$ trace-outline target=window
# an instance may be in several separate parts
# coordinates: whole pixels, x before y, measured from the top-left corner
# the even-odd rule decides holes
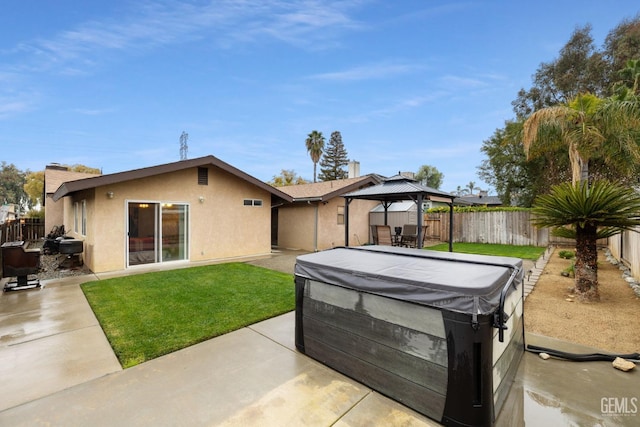
[[[198,167],[198,185],[208,185],[208,168],[204,167]]]
[[[342,225],[344,224],[344,219],[345,221],[344,214],[344,206],[338,206],[337,209],[337,224]]]
[[[245,206],[254,206],[259,207],[263,206],[263,201],[260,199],[244,199],[243,204]]]
[[[79,230],[79,206],[78,202],[74,202],[74,232],[76,232],[76,234]]]
[[[81,221],[81,234],[86,237],[87,231],[87,217],[86,200],[82,200],[81,205],[82,212]]]

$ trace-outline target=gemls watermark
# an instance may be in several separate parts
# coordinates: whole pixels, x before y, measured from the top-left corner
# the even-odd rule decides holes
[[[600,403],[601,409],[601,413],[606,416],[636,416],[638,413],[638,397],[602,397]]]

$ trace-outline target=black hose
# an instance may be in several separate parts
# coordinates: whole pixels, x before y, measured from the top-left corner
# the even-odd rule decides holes
[[[527,350],[537,354],[542,353],[546,353],[552,356],[574,361],[582,362],[587,361],[613,361],[618,357],[629,360],[640,360],[640,353],[622,354],[608,354],[602,353],[580,354],[570,353],[538,346],[531,345],[527,345]]]

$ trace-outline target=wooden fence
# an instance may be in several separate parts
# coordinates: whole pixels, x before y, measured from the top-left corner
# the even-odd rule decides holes
[[[6,221],[0,225],[0,244],[12,241],[34,241],[45,237],[44,223],[44,219],[36,218],[22,218],[15,220],[10,220]]]
[[[631,273],[636,280],[640,280],[640,227],[636,227],[636,231],[626,231],[609,239],[610,242],[609,247],[613,256],[617,259],[621,261],[630,268]]]
[[[453,242],[464,242],[538,246],[559,245],[575,245],[575,240],[553,236],[546,228],[539,229],[531,224],[531,211],[486,211],[484,212],[466,212],[454,213],[453,236]],[[449,213],[434,213],[425,215],[424,224],[428,225],[427,232],[427,238],[436,240],[449,241]],[[607,239],[597,242],[602,245],[607,245]]]

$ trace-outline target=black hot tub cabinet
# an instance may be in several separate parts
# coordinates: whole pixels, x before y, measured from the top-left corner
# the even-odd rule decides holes
[[[301,352],[445,425],[468,426],[492,425],[505,400],[524,350],[522,260],[515,258],[471,255],[382,246],[347,247],[298,256],[295,268],[296,298],[296,346]]]

